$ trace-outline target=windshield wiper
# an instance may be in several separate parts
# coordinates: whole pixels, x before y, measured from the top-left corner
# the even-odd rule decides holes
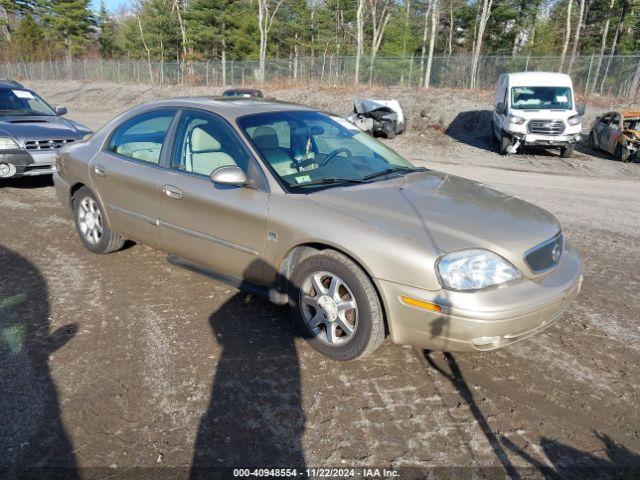
[[[365,181],[373,179],[387,175],[392,173],[401,172],[410,173],[414,172],[427,171],[426,167],[406,167],[394,166],[396,167],[391,167],[384,170],[367,175],[363,177],[364,182]]]
[[[329,177],[325,178],[319,179],[304,183],[296,184],[289,184],[290,188],[297,188],[311,186],[334,184],[347,183],[356,184],[365,183],[365,181],[360,179],[353,179],[333,177]]]

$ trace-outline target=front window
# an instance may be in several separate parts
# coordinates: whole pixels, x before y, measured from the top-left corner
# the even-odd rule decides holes
[[[625,118],[624,123],[624,128],[628,130],[632,130],[639,131],[640,129],[640,117],[635,117],[633,118]]]
[[[572,108],[572,93],[570,87],[541,87],[512,87],[511,92],[511,108],[523,110],[540,110],[544,109],[555,110],[568,110]]]
[[[52,108],[43,100],[34,93],[28,90],[20,89],[0,89],[0,116],[52,116],[56,114]]]
[[[405,173],[420,170],[392,150],[343,119],[318,112],[301,111],[299,112],[277,112],[252,115],[241,118],[238,123],[264,159],[283,182],[291,188],[303,188],[321,184],[342,184],[366,182],[384,178],[388,175]]]

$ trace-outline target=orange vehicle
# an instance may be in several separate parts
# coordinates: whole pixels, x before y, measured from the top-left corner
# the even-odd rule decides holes
[[[617,160],[624,161],[639,161],[638,151],[640,148],[640,110],[623,110],[609,112],[596,118],[593,124],[589,138],[590,144],[593,149],[599,150],[603,150],[613,155]]]

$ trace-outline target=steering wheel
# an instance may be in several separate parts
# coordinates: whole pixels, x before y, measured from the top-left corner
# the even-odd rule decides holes
[[[328,165],[335,157],[341,153],[345,153],[348,157],[352,157],[352,151],[347,148],[337,148],[328,154],[324,159],[322,163],[318,163],[320,164],[318,165],[322,167]]]

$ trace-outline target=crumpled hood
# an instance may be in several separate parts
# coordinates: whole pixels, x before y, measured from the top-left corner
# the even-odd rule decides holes
[[[332,208],[359,221],[365,222],[403,238],[427,246],[431,246],[439,253],[474,247],[486,248],[516,261],[530,248],[556,235],[561,230],[557,220],[548,212],[527,202],[497,191],[479,183],[455,176],[431,171],[421,173],[414,173],[399,178],[368,184],[331,188],[311,194],[308,198],[326,208]]]
[[[78,123],[59,116],[0,116],[0,135],[9,136],[17,139],[22,146],[25,140],[78,139],[90,132],[90,129]]]
[[[623,133],[631,138],[636,139],[640,139],[640,131],[638,130],[625,129],[623,132]]]

